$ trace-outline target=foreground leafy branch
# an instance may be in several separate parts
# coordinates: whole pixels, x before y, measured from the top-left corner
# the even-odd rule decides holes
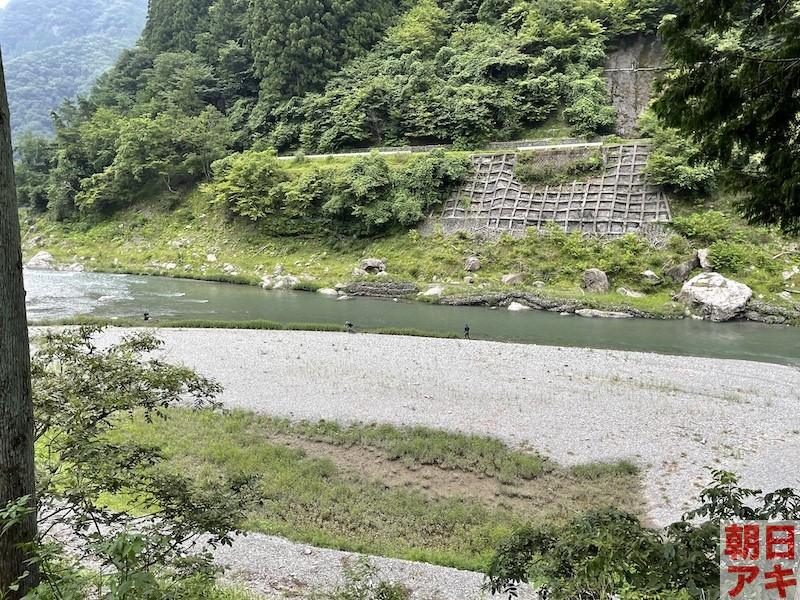
[[[187,586],[210,586],[215,572],[208,549],[231,542],[231,535],[243,516],[249,482],[222,480],[201,486],[188,477],[159,469],[162,453],[158,447],[129,442],[117,443],[111,434],[120,423],[138,414],[149,420],[167,417],[163,409],[180,403],[205,408],[216,405],[213,400],[221,386],[187,368],[164,363],[153,354],[162,343],[149,333],[138,333],[101,346],[96,326],[49,332],[38,338],[31,366],[36,425],[37,471],[37,494],[41,537],[49,541],[38,546],[33,561],[41,567],[43,583],[27,598],[83,598],[96,593],[113,600],[186,598]],[[0,525],[21,517],[10,506],[0,517]],[[62,543],[70,547],[69,559],[63,551]],[[112,508],[115,502],[124,504],[124,509]],[[86,563],[99,567],[88,572]]]
[[[681,520],[660,531],[644,527],[636,516],[614,509],[587,512],[564,524],[550,524],[521,530],[499,543],[487,574],[488,586],[492,593],[508,594],[509,598],[517,596],[518,583],[527,582],[537,588],[543,599],[592,599],[609,597],[679,599],[719,597],[719,567],[717,553],[721,520],[739,519],[756,520],[787,520],[800,518],[800,496],[787,487],[762,496],[762,491],[739,487],[735,474],[724,471],[712,471],[713,483],[700,494],[701,505],[683,515]]]

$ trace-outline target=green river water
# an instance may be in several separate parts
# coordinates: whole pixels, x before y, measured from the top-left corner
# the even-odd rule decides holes
[[[384,327],[413,328],[431,332],[460,333],[468,323],[471,338],[550,345],[617,349],[680,355],[742,359],[800,366],[800,328],[744,322],[714,324],[693,319],[669,320],[641,319],[594,319],[560,315],[541,311],[513,312],[482,307],[448,307],[415,302],[360,298],[341,300],[309,292],[265,291],[256,287],[220,283],[142,276],[44,271],[25,271],[29,321],[87,315],[113,318],[140,317],[146,309],[154,321],[192,318],[227,321],[263,319],[280,322],[331,323],[343,325],[347,321],[354,322],[356,331]]]

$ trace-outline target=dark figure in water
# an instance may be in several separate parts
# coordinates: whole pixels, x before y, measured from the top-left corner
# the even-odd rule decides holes
[[[465,325],[464,330],[464,339],[469,339],[469,335],[470,329],[468,325]]]
[[[149,321],[150,319],[150,315],[148,311],[144,311],[143,316],[143,320],[145,321]]]
[[[354,326],[352,322],[348,321],[346,321],[345,325],[346,325],[348,333],[354,333],[353,326]]]

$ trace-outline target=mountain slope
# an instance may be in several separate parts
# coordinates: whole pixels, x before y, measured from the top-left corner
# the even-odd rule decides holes
[[[98,76],[113,65],[121,50],[134,45],[144,25],[147,8],[147,0],[13,0],[0,13],[0,35],[14,132],[29,130],[48,133],[52,131],[49,111],[57,108],[64,98],[74,97],[76,93],[86,94]]]

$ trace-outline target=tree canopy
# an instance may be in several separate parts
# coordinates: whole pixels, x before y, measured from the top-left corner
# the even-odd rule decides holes
[[[789,231],[800,231],[800,2],[792,0],[786,2],[729,0],[694,1],[679,0],[677,14],[666,16],[660,29],[676,71],[663,83],[663,94],[654,107],[665,122],[696,138],[707,156],[717,160],[735,176],[735,185],[748,193],[740,205],[745,215],[756,222],[776,224]]]
[[[123,52],[113,69],[101,77],[89,95],[64,103],[55,115],[56,140],[50,145],[26,139],[20,150],[25,167],[20,196],[37,208],[47,196],[49,210],[58,219],[80,210],[110,209],[130,203],[142,194],[177,187],[210,177],[212,162],[228,155],[256,152],[230,164],[234,175],[254,156],[269,161],[263,150],[317,152],[391,145],[451,143],[460,148],[477,147],[488,141],[519,138],[552,118],[580,135],[610,134],[616,117],[601,73],[606,51],[629,35],[654,30],[665,0],[507,0],[465,0],[448,4],[433,0],[201,0],[150,0],[147,24],[137,47]],[[418,191],[395,194],[396,184],[382,185],[381,162],[365,160],[344,178],[376,177],[359,209],[356,230],[367,235],[395,219],[405,223],[431,202]],[[325,177],[312,176],[317,208],[343,225],[353,216],[350,205],[334,192],[347,186],[323,184]],[[264,206],[228,199],[231,210],[258,215],[278,201],[276,196]],[[401,198],[406,205],[388,220],[377,196]],[[267,164],[245,171],[249,176],[270,170]]]

